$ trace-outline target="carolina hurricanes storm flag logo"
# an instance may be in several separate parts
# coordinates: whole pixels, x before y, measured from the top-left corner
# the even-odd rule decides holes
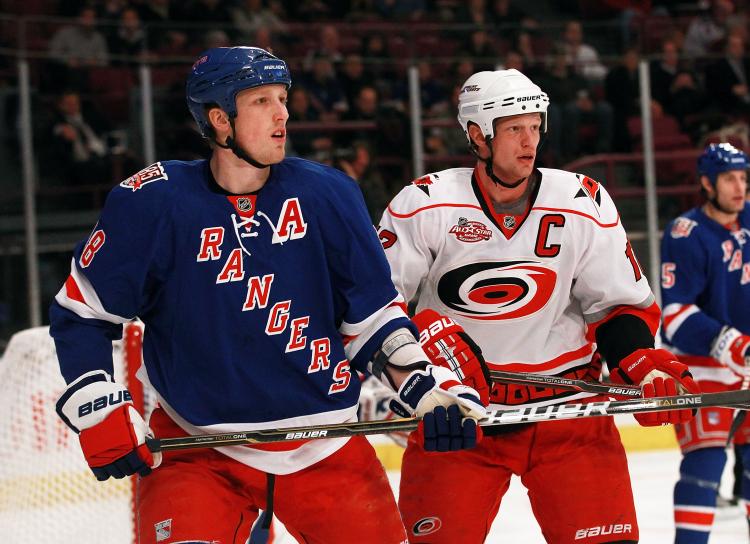
[[[490,239],[492,235],[492,231],[483,223],[476,221],[468,221],[465,217],[460,217],[457,224],[450,228],[449,233],[455,235],[458,240],[462,242],[472,243]]]
[[[556,282],[556,272],[542,265],[541,261],[527,260],[497,261],[469,264],[447,272],[438,280],[437,293],[441,301],[464,317],[480,320],[505,320],[525,317],[540,311],[551,298]]]

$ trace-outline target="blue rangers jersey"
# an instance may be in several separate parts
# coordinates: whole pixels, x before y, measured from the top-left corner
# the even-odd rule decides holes
[[[70,275],[50,309],[51,333],[55,340],[61,369],[68,384],[86,372],[99,369],[112,373],[112,340],[121,336],[122,324],[138,316],[146,325],[143,346],[145,371],[139,375],[153,387],[164,410],[189,434],[234,432],[240,430],[341,423],[356,420],[360,382],[353,369],[362,370],[388,334],[401,327],[413,328],[390,278],[389,268],[356,183],[338,170],[291,157],[271,167],[269,179],[256,194],[229,195],[214,181],[208,161],[155,163],[112,189],[94,231],[75,250]],[[261,470],[282,475],[313,464],[343,446],[347,439],[306,442],[292,451],[272,452],[246,447],[222,448],[223,453]]]
[[[688,361],[695,378],[729,384],[740,381],[734,373],[709,356],[711,345],[723,326],[730,325],[744,334],[750,334],[750,240],[750,207],[747,203],[738,217],[738,224],[731,230],[705,215],[701,208],[695,208],[678,217],[665,228],[661,249],[663,322],[662,340],[678,354],[691,356]]]

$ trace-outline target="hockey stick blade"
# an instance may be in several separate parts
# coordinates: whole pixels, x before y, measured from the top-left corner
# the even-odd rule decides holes
[[[720,406],[734,406],[750,404],[750,390],[733,391],[617,401],[604,401],[564,404],[539,407],[524,407],[516,409],[492,410],[478,423],[482,426],[505,425],[613,415]],[[348,437],[362,435],[412,431],[417,428],[419,420],[414,418],[369,421],[295,428],[261,430],[222,434],[186,436],[182,437],[145,440],[151,452],[198,448],[205,448],[317,439]]]

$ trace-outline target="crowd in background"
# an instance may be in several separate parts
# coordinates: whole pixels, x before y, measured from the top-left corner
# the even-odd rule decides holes
[[[473,71],[517,67],[550,95],[549,130],[538,159],[542,166],[562,166],[588,153],[636,152],[642,149],[638,65],[641,58],[649,59],[656,150],[697,149],[710,139],[722,139],[747,150],[750,113],[750,69],[747,52],[749,3],[744,0],[663,1],[655,0],[546,0],[532,3],[515,0],[107,0],[103,1],[67,0],[0,1],[0,53],[0,87],[5,103],[1,109],[4,144],[18,157],[16,72],[14,61],[18,51],[31,51],[40,186],[112,185],[143,165],[142,150],[136,143],[140,109],[133,95],[139,84],[138,65],[149,64],[155,89],[157,159],[191,159],[206,156],[210,150],[196,129],[184,103],[184,80],[190,58],[208,47],[247,44],[269,49],[289,63],[294,83],[289,96],[289,154],[333,164],[359,181],[375,223],[394,193],[412,177],[407,67],[418,66],[425,151],[429,170],[472,163],[454,113],[461,84]],[[64,204],[74,207],[87,200],[74,196]],[[20,15],[25,17],[24,32],[18,31]]]

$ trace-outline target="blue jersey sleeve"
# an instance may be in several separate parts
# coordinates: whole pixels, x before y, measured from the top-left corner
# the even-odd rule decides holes
[[[707,281],[710,265],[709,261],[710,257],[698,231],[699,226],[685,224],[688,219],[678,218],[683,224],[671,223],[665,230],[661,245],[662,277],[661,289],[663,310],[663,324],[662,335],[670,344],[687,354],[708,356],[711,345],[723,325],[704,311],[701,305],[701,299],[706,295]]]
[[[404,312],[403,298],[398,294],[391,280],[390,269],[380,242],[367,210],[362,194],[355,182],[340,172],[334,171],[337,178],[336,189],[325,193],[330,205],[330,216],[322,223],[322,230],[327,242],[327,257],[334,279],[342,323],[340,329],[345,337],[353,337],[346,348],[352,365],[359,370],[363,371],[388,334],[401,327],[409,328],[416,336],[417,330]]]
[[[147,311],[150,292],[158,288],[159,270],[168,268],[170,248],[159,242],[169,235],[168,215],[164,209],[164,188],[150,183],[137,188],[118,186],[109,194],[99,220],[89,238],[78,244],[73,256],[70,275],[50,307],[50,333],[54,338],[62,374],[68,383],[90,370],[102,369],[112,373],[112,341],[122,336],[122,324]],[[166,177],[160,182],[167,184]]]

